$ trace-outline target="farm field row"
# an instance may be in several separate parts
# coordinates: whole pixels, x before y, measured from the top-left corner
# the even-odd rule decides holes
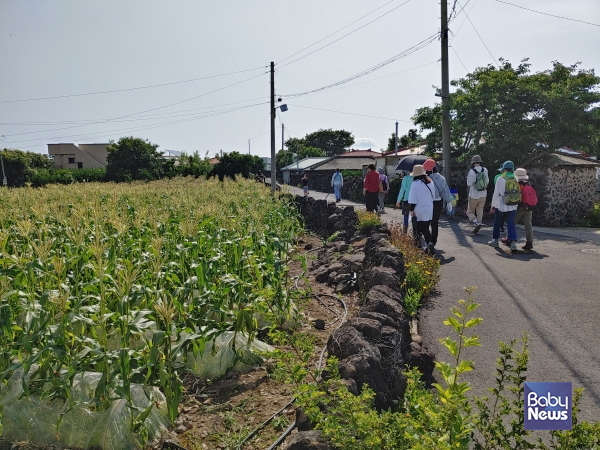
[[[264,313],[288,311],[291,303],[286,290],[287,254],[301,227],[296,211],[282,199],[273,199],[268,190],[255,182],[244,180],[222,182],[187,178],[136,184],[86,184],[0,191],[0,377],[9,382],[0,389],[0,404],[3,408],[4,437],[11,440],[28,440],[39,445],[54,443],[82,448],[95,446],[107,450],[139,445],[166,425],[165,417],[174,422],[182,393],[180,373],[194,361],[202,365],[202,355],[210,355],[216,338],[226,335],[253,336]],[[34,421],[26,412],[38,411]]]

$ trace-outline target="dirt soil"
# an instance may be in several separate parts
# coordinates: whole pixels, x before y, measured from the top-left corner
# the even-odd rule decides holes
[[[149,448],[169,447],[179,450],[229,449],[262,450],[268,448],[295,419],[296,406],[290,403],[293,398],[293,386],[273,380],[268,371],[267,362],[264,366],[258,367],[248,373],[230,373],[219,380],[205,380],[189,375],[184,379],[184,399],[180,407],[180,416],[169,434]],[[301,306],[302,325],[298,331],[312,335],[315,342],[312,363],[316,368],[320,354],[330,335],[342,321],[343,309],[339,302],[331,297],[323,296],[318,299],[313,296],[309,301]],[[305,235],[297,247],[297,253],[306,255],[308,268],[316,261],[318,248],[324,244],[321,239],[312,235]],[[316,282],[309,272],[307,281],[314,294],[334,294],[334,288]],[[358,309],[357,292],[342,297],[348,308],[348,317],[355,315]],[[290,266],[290,277],[303,273],[300,260],[295,257]],[[250,439],[244,441],[248,435],[279,411],[279,415]],[[318,331],[315,327],[315,319],[325,320],[325,329]],[[301,280],[297,285],[301,288],[308,288]]]

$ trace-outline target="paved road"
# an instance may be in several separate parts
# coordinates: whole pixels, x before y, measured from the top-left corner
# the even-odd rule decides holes
[[[481,304],[478,313],[485,321],[476,329],[483,347],[469,349],[465,356],[475,361],[477,367],[466,379],[472,383],[474,393],[481,395],[487,394],[484,388],[494,386],[498,341],[507,341],[520,338],[524,330],[529,334],[529,361],[528,381],[572,381],[575,387],[584,387],[585,391],[581,406],[581,420],[600,420],[600,230],[573,228],[534,228],[534,253],[513,255],[488,247],[487,242],[491,237],[491,227],[484,227],[477,236],[470,233],[472,228],[467,221],[441,221],[437,248],[442,264],[439,292],[420,313],[420,328],[427,346],[434,351],[439,359],[445,359],[446,352],[437,341],[449,333],[442,323],[457,300],[465,297],[464,286],[477,286],[475,293],[476,301]],[[401,215],[398,210],[389,210],[382,218],[387,221],[401,221]],[[311,192],[314,198],[325,198],[326,194]],[[357,205],[343,200],[340,205]],[[518,229],[518,235],[523,239],[524,232]],[[292,192],[296,193],[301,191],[292,187]]]

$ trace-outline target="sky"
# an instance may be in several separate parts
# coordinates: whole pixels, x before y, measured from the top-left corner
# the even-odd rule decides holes
[[[282,122],[286,139],[328,128],[349,130],[355,138],[354,148],[381,150],[398,123],[400,136],[413,127],[411,119],[416,109],[436,103],[434,86],[441,85],[440,42],[436,39],[407,55],[403,53],[440,32],[440,0],[239,0],[219,1],[197,0],[160,1],[150,0],[0,0],[0,147],[47,153],[49,142],[104,143],[126,136],[140,137],[158,145],[159,149],[213,156],[220,151],[239,151],[261,156],[270,156],[269,116],[270,62],[275,62],[275,90],[289,110],[277,113],[276,148],[281,149]],[[477,68],[505,59],[515,64],[528,57],[533,73],[549,69],[554,61],[600,71],[600,0],[506,0],[513,5],[495,0],[449,0],[449,10],[455,5],[455,17],[450,24],[450,79],[458,79]],[[348,82],[305,95],[295,95],[329,86],[381,65],[377,70]]]

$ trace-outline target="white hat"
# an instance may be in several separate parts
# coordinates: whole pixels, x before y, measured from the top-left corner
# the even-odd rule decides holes
[[[517,168],[514,173],[518,181],[524,181],[528,180],[527,170],[523,168]]]
[[[415,177],[423,175],[426,175],[426,172],[423,166],[424,165],[414,165],[413,167],[413,171],[409,174],[414,177]]]

